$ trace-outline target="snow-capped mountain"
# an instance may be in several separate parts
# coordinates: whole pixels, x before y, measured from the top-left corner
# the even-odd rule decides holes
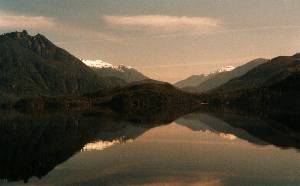
[[[222,67],[211,73],[203,75],[195,75],[176,83],[175,86],[181,88],[186,91],[191,92],[195,92],[199,93],[202,92],[206,92],[213,89],[218,87],[224,84],[232,79],[242,76],[257,66],[264,63],[268,61],[267,59],[256,59],[254,60],[249,62],[243,65],[236,68],[232,66],[226,66]]]
[[[224,66],[210,73],[203,74],[199,75],[193,75],[187,78],[176,83],[175,82],[175,86],[180,88],[187,87],[191,87],[196,86],[207,80],[212,77],[216,75],[217,74],[224,72],[228,72],[233,70],[236,68],[233,66]]]
[[[144,75],[133,68],[129,66],[123,65],[113,65],[109,63],[105,62],[101,60],[82,60],[82,62],[93,69],[99,76],[104,77],[116,77],[124,80],[129,83],[131,82],[138,81],[146,79],[150,79]]]

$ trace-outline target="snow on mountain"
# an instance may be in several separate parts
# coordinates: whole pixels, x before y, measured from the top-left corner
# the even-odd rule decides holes
[[[207,77],[218,74],[218,73],[227,72],[234,70],[236,67],[232,66],[223,66],[219,68],[218,69],[212,72],[203,74],[203,75]]]
[[[105,62],[101,60],[82,60],[82,62],[86,64],[86,65],[91,67],[94,68],[109,68],[120,71],[124,72],[125,71],[129,69],[133,69],[132,68],[131,66],[122,65],[124,64],[118,65],[113,65],[109,63]]]
[[[217,70],[216,72],[218,73],[231,71],[235,69],[235,67],[233,66],[224,66],[218,69]]]
[[[99,76],[106,77],[116,77],[125,80],[125,81],[130,83],[131,82],[138,81],[146,79],[148,79],[149,78],[143,75],[143,74],[139,72],[135,69],[129,66],[123,65],[113,65],[109,63],[105,62],[101,60],[80,60],[88,66],[92,68]]]
[[[112,64],[105,62],[101,60],[82,60],[82,62],[86,64],[88,66],[98,68],[113,68],[114,66]]]

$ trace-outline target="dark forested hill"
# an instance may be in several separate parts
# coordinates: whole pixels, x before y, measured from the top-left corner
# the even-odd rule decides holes
[[[201,104],[201,100],[200,96],[188,93],[185,92],[176,88],[172,85],[168,83],[152,80],[142,80],[144,81],[135,82],[128,85],[122,88],[116,89],[104,95],[101,92],[92,94],[86,96],[94,99],[94,105],[100,105],[107,104],[114,110],[118,112],[120,111],[124,113],[132,113],[142,115],[149,115],[156,114],[162,112],[168,112],[189,111],[193,110]]]
[[[156,115],[162,113],[186,113],[194,110],[200,107],[204,99],[202,95],[198,95],[185,92],[176,88],[172,85],[168,83],[152,80],[144,80],[129,84],[125,86],[112,89],[105,91],[100,91],[82,95],[84,96],[77,96],[43,97],[45,96],[21,99],[15,103],[15,108],[26,111],[39,111],[54,110],[69,111],[73,110],[82,111],[107,109],[117,113],[125,114],[131,116],[135,116],[152,117],[152,115]]]

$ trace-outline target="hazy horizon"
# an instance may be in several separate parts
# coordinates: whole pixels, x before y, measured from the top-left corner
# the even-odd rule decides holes
[[[246,2],[238,0],[188,0],[184,1],[176,0],[142,0],[138,1],[128,0],[118,0],[114,1],[106,0],[89,0],[85,1],[77,0],[54,0],[50,1],[30,0],[0,0],[0,33],[26,30],[31,34],[42,33],[57,45],[67,50],[80,59],[99,59],[114,64],[122,64],[132,66],[151,78],[165,81],[174,82],[185,78],[191,75],[211,72],[222,66],[238,66],[256,58],[271,58],[281,55],[292,55],[300,51],[300,24],[297,24],[300,16],[298,9],[300,1],[294,0],[272,0],[268,1],[250,0]]]

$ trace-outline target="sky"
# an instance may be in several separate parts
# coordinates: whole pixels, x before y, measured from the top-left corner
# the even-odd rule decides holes
[[[171,82],[175,82],[191,75],[211,72],[220,67],[229,65],[238,66],[256,58],[270,58],[282,55],[291,55],[300,51],[300,0],[294,0],[0,0],[0,33],[26,29],[30,34],[42,33],[54,43],[81,59],[99,59],[116,65],[121,64],[132,66],[151,78]]]

